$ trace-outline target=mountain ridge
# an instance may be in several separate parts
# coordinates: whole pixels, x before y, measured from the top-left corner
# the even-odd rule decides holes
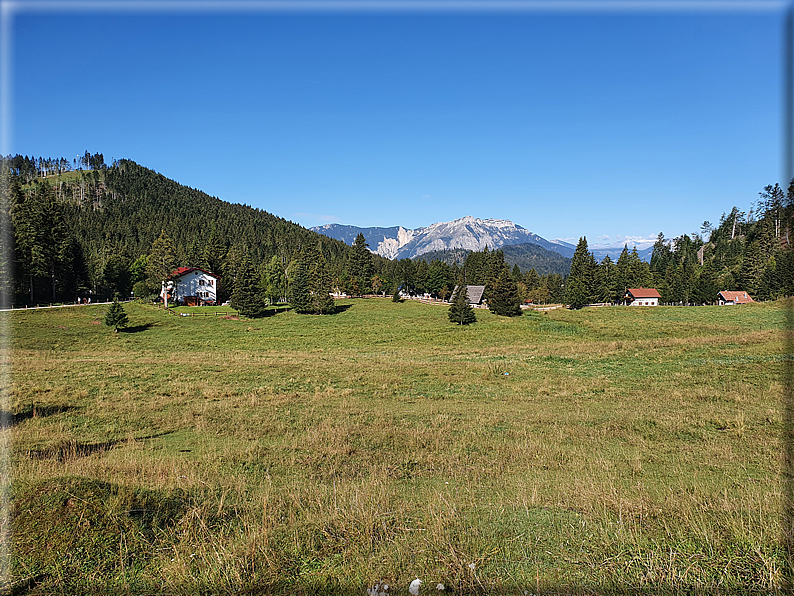
[[[459,248],[474,251],[479,251],[485,248],[500,248],[507,245],[522,244],[535,244],[569,258],[573,255],[575,246],[561,241],[549,241],[508,220],[490,218],[482,219],[467,216],[447,222],[438,222],[425,227],[410,229],[399,226],[362,228],[340,224],[328,224],[311,228],[311,230],[350,244],[358,233],[363,234],[372,252],[391,259],[414,258],[428,252]]]

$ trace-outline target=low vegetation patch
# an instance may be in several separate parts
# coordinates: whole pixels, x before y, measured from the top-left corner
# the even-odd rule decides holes
[[[115,584],[119,589],[138,587],[139,579],[158,547],[169,542],[168,533],[187,508],[184,498],[166,496],[160,493],[79,477],[57,477],[37,482],[20,490],[14,499],[11,514],[13,538],[13,574],[16,579],[51,588],[68,586],[72,589],[84,589],[88,594],[99,586],[107,588]]]

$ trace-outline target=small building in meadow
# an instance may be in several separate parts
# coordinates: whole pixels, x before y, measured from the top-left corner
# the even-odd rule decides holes
[[[217,304],[217,291],[219,276],[203,269],[191,267],[181,267],[171,272],[167,280],[162,282],[161,297],[166,302],[190,306],[213,305]]]
[[[483,301],[483,297],[485,286],[483,285],[468,285],[466,286],[468,298],[468,303],[471,305],[482,305]],[[454,290],[450,296],[450,301],[454,296],[457,291],[459,286],[455,286]]]
[[[650,288],[636,288],[634,289],[627,289],[625,297],[626,304],[630,306],[658,306],[660,295],[656,289]]]
[[[718,305],[730,305],[751,303],[755,301],[744,291],[722,291],[718,293]]]

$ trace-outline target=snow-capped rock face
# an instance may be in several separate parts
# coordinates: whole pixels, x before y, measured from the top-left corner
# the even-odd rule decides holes
[[[386,237],[373,248],[372,246],[370,250],[387,258],[392,259],[396,256],[402,247],[410,242],[414,235],[414,231],[406,229],[401,226],[397,228],[397,237]]]
[[[475,251],[479,251],[485,248],[496,249],[506,245],[532,243],[557,252],[569,257],[573,254],[573,247],[566,246],[562,243],[550,242],[508,220],[490,219],[478,219],[470,216],[447,222],[441,222],[412,230],[401,227],[385,228],[359,228],[334,224],[313,228],[313,230],[343,241],[350,244],[359,232],[364,234],[371,251],[390,259],[412,258],[430,251],[458,248]]]
[[[448,222],[442,222],[414,230],[410,237],[406,236],[407,242],[402,242],[395,256],[397,258],[411,258],[431,251],[455,248],[461,248],[474,251],[480,251],[486,247],[495,248],[508,244],[515,244],[533,241],[539,237],[507,220],[487,219],[483,220],[468,216]]]

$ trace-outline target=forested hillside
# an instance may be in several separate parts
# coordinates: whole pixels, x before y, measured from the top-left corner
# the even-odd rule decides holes
[[[790,236],[794,222],[794,179],[785,192],[778,184],[766,186],[749,212],[742,212],[736,207],[721,216],[716,227],[708,221],[703,222],[700,234],[682,235],[670,241],[661,232],[654,245],[650,263],[642,262],[635,250],[630,252],[625,248],[616,263],[606,256],[599,264],[588,250],[586,238],[581,238],[573,258],[565,299],[567,303],[576,306],[598,302],[620,303],[628,288],[654,287],[660,292],[662,304],[704,304],[716,302],[718,292],[725,290],[743,290],[759,301],[794,295],[794,256]]]
[[[156,239],[162,234],[169,240],[172,253],[168,260],[171,266],[198,266],[222,273],[232,273],[246,255],[256,268],[276,255],[283,264],[291,263],[307,244],[318,245],[331,268],[342,263],[349,248],[342,243],[314,233],[267,212],[242,205],[228,203],[178,183],[128,160],[120,160],[107,167],[100,154],[88,157],[69,172],[66,160],[38,160],[38,168],[32,167],[33,161],[19,156],[4,159],[4,211],[13,230],[15,270],[12,289],[15,301],[69,300],[89,292],[99,295],[131,288],[132,284],[145,279],[148,256]],[[60,173],[52,168],[40,167],[42,162],[61,165]]]

